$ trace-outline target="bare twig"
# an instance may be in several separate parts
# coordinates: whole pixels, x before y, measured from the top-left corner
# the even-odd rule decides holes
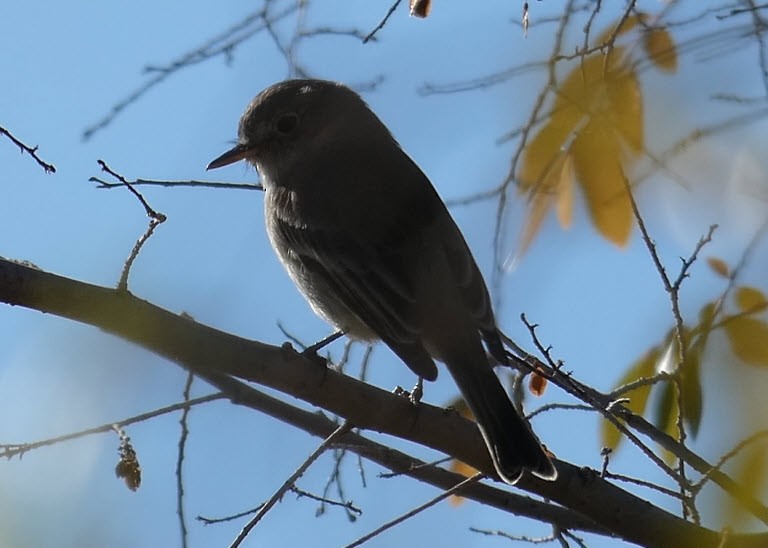
[[[142,236],[138,238],[125,262],[117,287],[120,290],[127,291],[130,271],[144,244],[149,240],[157,226],[166,221],[167,217],[162,213],[155,211],[148,203],[141,193],[140,194],[126,178],[112,170],[103,160],[99,159],[98,163],[103,171],[113,176],[134,195],[144,208],[145,212],[150,219],[147,229]]]
[[[247,15],[240,21],[207,41],[199,47],[184,54],[163,66],[146,66],[143,72],[149,76],[147,80],[114,104],[111,108],[109,113],[83,131],[82,136],[83,140],[88,140],[96,133],[110,125],[124,110],[135,103],[152,89],[183,69],[221,56],[227,61],[231,60],[234,50],[243,43],[266,29],[268,23],[273,24],[289,16],[298,10],[301,2],[295,2],[276,14],[270,14],[268,9],[271,2],[267,1],[264,7]]]
[[[190,407],[185,407],[182,411],[179,421],[181,430],[178,445],[178,450],[176,466],[177,498],[177,513],[179,521],[182,548],[186,548],[188,544],[188,536],[184,508],[183,464],[185,455],[186,444],[189,433],[187,421]],[[189,401],[191,388],[195,376],[190,372],[188,372],[183,392],[183,398],[185,402]]]
[[[56,173],[56,167],[42,160],[37,154],[38,146],[31,147],[25,144],[14,136],[11,132],[0,125],[0,133],[8,137],[14,144],[18,146],[22,153],[26,152],[28,154],[43,168],[46,173]]]
[[[395,0],[393,4],[390,7],[385,15],[375,28],[363,38],[363,43],[366,43],[373,39],[375,34],[384,27],[389,19],[395,11],[401,2],[401,0]]]
[[[319,445],[307,458],[301,465],[259,509],[256,514],[243,528],[239,534],[230,545],[230,548],[235,548],[241,545],[249,533],[267,513],[295,483],[314,462],[341,436],[346,433],[352,428],[350,422],[344,422]]]
[[[391,521],[385,524],[368,534],[349,544],[344,548],[352,548],[359,546],[378,535],[404,521],[433,506],[452,495],[459,493],[463,489],[479,481],[484,476],[481,472],[465,479],[436,497],[419,506]]]
[[[135,190],[131,182],[129,182],[126,178],[112,170],[103,160],[99,159],[97,162],[102,170],[116,178],[120,184],[127,188],[137,199],[143,207],[148,217],[158,220],[158,222],[163,222],[167,219],[163,214],[158,212],[153,209],[139,192]]]
[[[143,179],[137,179],[129,182],[133,186],[183,187],[204,188],[248,190],[264,190],[262,184],[242,183],[232,183],[190,180],[191,181],[176,181]],[[122,182],[115,183],[109,182],[94,176],[89,178],[90,182],[99,183],[95,188],[102,189],[110,189],[125,186]]]
[[[34,442],[18,444],[0,444],[0,458],[11,458],[22,455],[32,450],[91,435],[113,431],[115,426],[121,427],[140,422],[197,405],[226,398],[224,394],[220,392],[178,403],[125,419],[104,424],[73,433]]]
[[[319,502],[323,505],[337,506],[342,507],[349,513],[353,513],[359,516],[363,513],[361,509],[357,507],[350,501],[338,501],[325,497],[321,497],[305,491],[294,486],[292,486],[289,490],[297,495],[298,498],[306,497]]]

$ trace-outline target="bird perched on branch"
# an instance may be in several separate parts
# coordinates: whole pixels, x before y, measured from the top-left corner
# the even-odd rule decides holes
[[[464,238],[431,183],[356,92],[338,83],[310,79],[279,82],[255,96],[240,120],[237,145],[208,164],[210,170],[245,159],[259,171],[264,188],[267,232],[280,261],[316,313],[348,336],[367,341],[382,340],[418,377],[433,381],[437,376],[436,360],[444,362],[475,417],[499,475],[506,483],[514,484],[525,469],[549,481],[558,476],[553,465],[526,422],[514,408],[488,360],[482,343],[500,364],[509,364],[496,325],[486,285]]]

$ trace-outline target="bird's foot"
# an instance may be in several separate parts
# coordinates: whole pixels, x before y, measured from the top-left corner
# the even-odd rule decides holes
[[[406,390],[399,386],[396,386],[393,392],[395,395],[408,398],[410,402],[414,405],[418,405],[420,402],[423,395],[423,379],[419,378],[417,383],[414,387],[410,392]]]

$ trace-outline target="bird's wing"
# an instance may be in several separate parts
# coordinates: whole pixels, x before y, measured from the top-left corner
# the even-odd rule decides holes
[[[436,378],[437,372],[434,362],[421,344],[419,320],[415,315],[414,306],[416,300],[412,283],[406,272],[404,258],[395,245],[381,244],[377,245],[337,230],[311,228],[279,219],[272,225],[279,238],[285,241],[293,255],[310,274],[322,280],[323,284],[332,290],[336,299],[373,331],[418,375],[429,380]]]
[[[507,364],[507,359],[498,332],[488,291],[481,273],[465,241],[458,228],[450,217],[445,216],[445,227],[440,233],[447,235],[443,240],[443,246],[449,267],[460,290],[465,305],[493,356],[502,364]]]

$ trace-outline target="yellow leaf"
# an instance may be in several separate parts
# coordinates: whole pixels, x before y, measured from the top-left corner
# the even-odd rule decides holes
[[[657,428],[674,438],[678,435],[676,425],[678,417],[678,408],[676,404],[676,389],[675,384],[671,381],[667,381],[662,384],[660,393],[656,402],[656,406],[654,419],[654,423]],[[675,459],[675,455],[666,450],[662,450],[662,458],[670,465]]]
[[[557,217],[562,228],[568,228],[572,225],[573,211],[573,186],[574,181],[573,168],[573,163],[570,156],[564,156],[563,159],[559,177],[557,197]]]
[[[748,494],[759,498],[765,484],[768,460],[764,457],[768,448],[765,443],[758,443],[749,446],[739,461],[734,473],[735,479],[747,490]],[[742,504],[730,497],[726,497],[723,504],[725,522],[734,528],[739,528],[747,524],[748,520],[752,515]]]
[[[694,344],[689,349],[686,356],[686,360],[681,375],[682,400],[684,413],[683,417],[691,435],[695,438],[699,431],[703,409],[703,396],[700,373],[701,365],[701,360],[704,346]]]
[[[538,232],[551,207],[553,199],[552,195],[542,189],[541,191],[531,191],[530,202],[526,216],[526,219],[517,252],[520,255],[524,254],[527,250]]]
[[[730,270],[727,264],[721,259],[714,257],[707,258],[707,262],[710,267],[715,273],[724,278],[728,278],[730,275]]]
[[[603,236],[618,245],[626,245],[632,228],[633,217],[625,186],[625,167],[636,161],[644,147],[643,100],[639,80],[626,48],[616,46],[609,55],[597,54],[589,56],[571,70],[558,89],[551,116],[525,148],[518,176],[520,192],[528,195],[531,204],[521,247],[525,249],[530,243],[553,204],[557,205],[558,220],[565,228],[572,222],[573,186],[575,177],[583,190],[593,223]]]
[[[448,406],[457,412],[462,416],[471,420],[475,419],[464,399],[460,396],[450,401]],[[459,460],[453,459],[450,464],[450,470],[466,477],[469,477],[477,473],[476,469]],[[460,496],[454,495],[450,497],[450,503],[454,506],[462,505],[465,499]]]
[[[523,232],[518,249],[518,254],[523,254],[531,244],[552,206],[556,201],[557,207],[558,219],[563,227],[567,228],[570,224],[572,216],[572,207],[573,195],[572,191],[573,181],[572,163],[568,155],[561,154],[555,159],[553,167],[545,173],[539,184],[529,190],[530,201]]]
[[[596,44],[604,44],[615,32],[617,36],[625,34],[636,27],[638,24],[646,18],[646,13],[638,11],[636,14],[632,14],[626,18],[621,28],[617,30],[615,26],[610,26],[599,35]]]
[[[735,296],[735,301],[740,310],[745,313],[754,313],[764,310],[768,305],[768,300],[762,291],[754,287],[748,286],[743,286],[736,289]]]
[[[654,347],[648,351],[628,369],[618,382],[616,388],[620,387],[644,377],[649,377],[655,375],[655,369],[661,353],[660,347]],[[644,385],[624,394],[622,397],[630,398],[626,407],[636,414],[643,416],[651,390],[651,385]],[[602,446],[617,449],[622,439],[620,432],[609,421],[603,420],[602,425],[601,440]]]
[[[474,417],[466,402],[463,397],[458,396],[449,401],[446,406],[461,416],[470,420],[474,420]]]
[[[542,192],[553,193],[552,183],[558,181],[559,173],[558,166],[563,157],[568,151],[564,149],[578,122],[582,116],[570,105],[557,102],[552,114],[547,122],[526,146],[523,154],[521,168],[518,176],[521,193]]]
[[[475,475],[478,471],[465,463],[454,459],[451,461],[450,470],[463,476],[468,477]],[[453,506],[458,506],[464,503],[465,498],[458,495],[453,495],[448,499]]]
[[[741,360],[751,365],[768,366],[768,325],[762,321],[752,318],[741,316],[735,316],[730,318],[723,324],[734,354]]]
[[[669,31],[662,27],[656,27],[648,30],[644,33],[643,40],[643,46],[645,51],[649,58],[658,68],[667,72],[674,72],[677,68],[677,53],[675,44]]]
[[[619,159],[620,151],[614,135],[610,134],[603,126],[589,122],[573,143],[573,154],[575,171],[584,192],[592,222],[601,234],[616,245],[624,246],[628,241],[633,221],[631,206],[624,184],[625,176]]]
[[[644,123],[642,90],[637,74],[626,61],[614,59],[609,72],[605,77],[605,85],[608,102],[606,110],[613,129],[634,154],[643,152],[644,142]]]

